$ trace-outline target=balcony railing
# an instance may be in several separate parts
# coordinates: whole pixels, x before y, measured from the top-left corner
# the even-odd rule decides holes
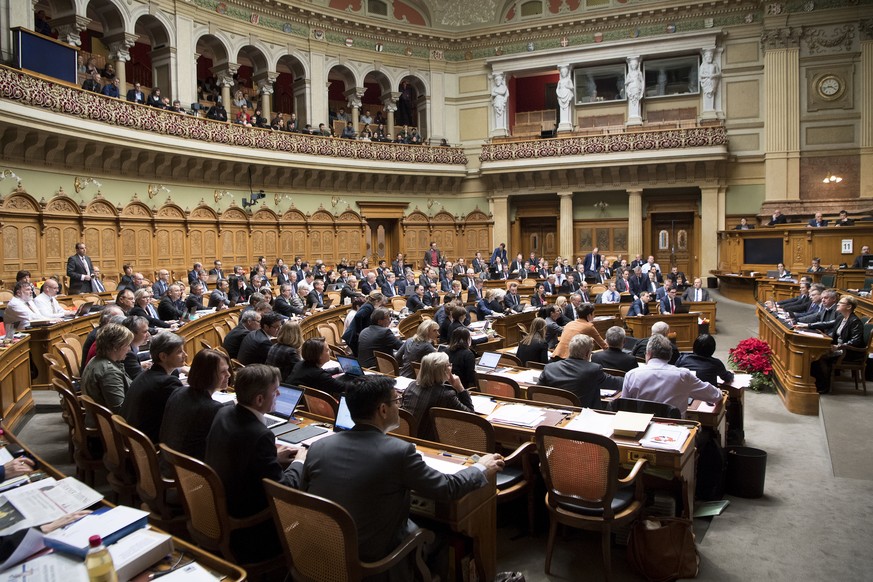
[[[297,154],[365,160],[430,164],[466,165],[468,160],[461,148],[449,147],[369,142],[307,135],[249,127],[210,120],[151,107],[105,96],[0,66],[0,98],[88,120],[176,137],[243,147],[256,148]]]

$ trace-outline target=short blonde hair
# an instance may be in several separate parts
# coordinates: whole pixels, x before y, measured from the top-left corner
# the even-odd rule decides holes
[[[423,320],[419,325],[414,336],[414,341],[419,342],[430,342],[429,335],[432,329],[440,327],[435,320]]]
[[[300,350],[303,344],[303,338],[299,323],[294,320],[289,319],[281,326],[277,335],[276,342],[280,344],[291,346],[298,350]]]
[[[112,351],[124,345],[129,346],[134,338],[134,334],[128,329],[121,324],[113,323],[109,323],[99,328],[95,341],[96,345],[96,355],[100,357],[108,357]]]
[[[153,294],[151,288],[147,287],[143,287],[136,290],[134,294],[136,303],[145,296]]]
[[[419,386],[428,388],[442,385],[446,380],[446,374],[449,364],[449,359],[448,355],[442,352],[435,352],[425,356],[421,361],[421,367],[416,381]]]

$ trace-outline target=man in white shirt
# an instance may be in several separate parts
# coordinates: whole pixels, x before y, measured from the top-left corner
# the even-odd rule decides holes
[[[3,321],[8,333],[11,328],[22,329],[28,326],[31,319],[42,317],[32,300],[32,287],[30,283],[23,281],[18,281],[13,290],[13,298],[9,300],[4,312]]]
[[[641,265],[641,272],[646,276],[650,270],[654,269],[657,274],[660,275],[661,271],[659,264],[656,263],[654,257],[650,255],[648,258],[647,262]]]
[[[51,318],[65,315],[70,312],[58,303],[56,297],[59,292],[59,283],[53,279],[48,278],[42,286],[40,295],[36,297],[33,302],[42,316]]]
[[[601,296],[600,302],[605,304],[610,303],[620,303],[620,293],[616,289],[616,285],[615,281],[609,281],[608,286],[608,290],[604,292]]]

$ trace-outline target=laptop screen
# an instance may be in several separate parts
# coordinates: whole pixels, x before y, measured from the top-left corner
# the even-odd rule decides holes
[[[279,394],[276,400],[273,414],[278,417],[288,419],[292,417],[295,410],[301,399],[303,394],[303,390],[296,386],[281,384],[279,386]]]
[[[336,431],[350,430],[355,427],[355,423],[352,419],[347,404],[345,394],[340,398],[337,416],[334,425]]]
[[[364,376],[364,373],[357,359],[341,356],[337,356],[338,362],[343,372],[352,376]]]
[[[81,317],[89,313],[90,310],[93,305],[93,302],[85,302],[78,307],[76,314],[75,312],[75,317]]]
[[[496,368],[498,365],[500,360],[501,354],[496,352],[484,352],[481,356],[479,361],[479,365],[486,368]]]

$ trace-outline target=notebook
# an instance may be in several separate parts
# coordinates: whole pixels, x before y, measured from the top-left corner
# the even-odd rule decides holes
[[[275,435],[283,434],[298,429],[297,425],[288,421],[293,417],[295,410],[302,398],[303,391],[300,387],[284,384],[279,384],[279,394],[276,399],[273,412],[265,415],[268,428],[272,430]]]
[[[502,354],[495,352],[484,352],[481,356],[478,363],[475,367],[476,372],[491,374],[503,372],[507,371],[507,368],[498,368],[499,362]]]

